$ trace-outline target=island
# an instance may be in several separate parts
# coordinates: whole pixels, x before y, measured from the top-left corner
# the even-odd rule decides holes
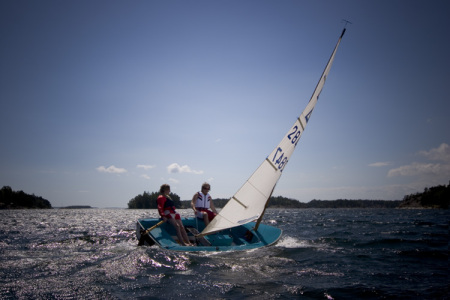
[[[399,208],[431,208],[448,209],[450,204],[450,181],[448,186],[440,185],[429,188],[425,188],[424,191],[425,192],[406,195],[401,203],[400,202]]]
[[[26,209],[30,208],[45,209],[51,209],[52,207],[51,203],[47,200],[39,196],[33,194],[31,195],[26,193],[22,191],[13,191],[10,186],[4,186],[0,191],[0,209]]]
[[[59,209],[89,209],[93,208],[93,207],[86,205],[70,205],[72,206],[59,207]]]

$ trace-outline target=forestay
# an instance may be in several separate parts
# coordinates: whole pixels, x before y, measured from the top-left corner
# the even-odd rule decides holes
[[[264,212],[266,203],[269,199],[285,167],[298,143],[308,121],[316,104],[330,70],[336,54],[338,47],[345,32],[344,28],[324,71],[309,102],[304,110],[287,133],[279,144],[263,162],[245,183],[227,203],[217,216],[213,220],[201,233],[202,236],[225,229],[235,227],[255,220],[261,217]]]

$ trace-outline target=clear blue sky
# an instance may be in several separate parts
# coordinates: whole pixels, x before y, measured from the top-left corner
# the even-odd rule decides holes
[[[45,197],[55,206],[88,205],[99,207],[126,207],[129,200],[145,191],[157,191],[162,183],[169,183],[182,200],[189,200],[205,180],[212,184],[212,198],[227,198],[233,195],[279,142],[306,105],[344,26],[342,19],[351,20],[322,94],[304,134],[273,194],[308,202],[313,199],[378,199],[395,200],[438,184],[448,184],[450,179],[450,58],[450,1],[259,1],[0,1],[0,136],[0,185]]]

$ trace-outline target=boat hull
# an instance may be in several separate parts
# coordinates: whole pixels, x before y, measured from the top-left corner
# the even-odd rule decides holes
[[[253,249],[271,245],[277,242],[281,236],[282,230],[278,228],[264,224],[261,224],[256,232],[252,229],[256,226],[254,221],[240,226],[224,230],[214,234],[208,235],[203,238],[196,238],[195,234],[202,231],[205,226],[203,221],[193,218],[186,218],[182,220],[191,242],[197,246],[182,246],[177,241],[175,228],[170,223],[164,223],[149,231],[146,244],[155,244],[165,249],[176,251],[236,251]],[[143,241],[141,234],[146,230],[157,224],[162,219],[139,219],[136,225],[136,233],[138,240]]]

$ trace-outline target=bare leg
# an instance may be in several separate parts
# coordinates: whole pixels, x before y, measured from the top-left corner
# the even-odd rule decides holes
[[[202,212],[203,216],[203,219],[206,227],[209,223],[209,218],[207,213],[206,212]]]
[[[179,227],[178,227],[180,231],[184,241],[186,245],[191,245],[191,244],[187,235],[186,231],[184,227],[184,225],[183,225],[181,220],[177,220],[177,221],[179,225]]]
[[[176,230],[177,236],[179,241],[181,245],[186,246],[183,235],[182,236],[182,231],[178,222],[178,221],[172,218],[173,219],[168,219],[168,220]],[[181,224],[181,219],[180,222]],[[184,232],[184,227],[183,230]]]

